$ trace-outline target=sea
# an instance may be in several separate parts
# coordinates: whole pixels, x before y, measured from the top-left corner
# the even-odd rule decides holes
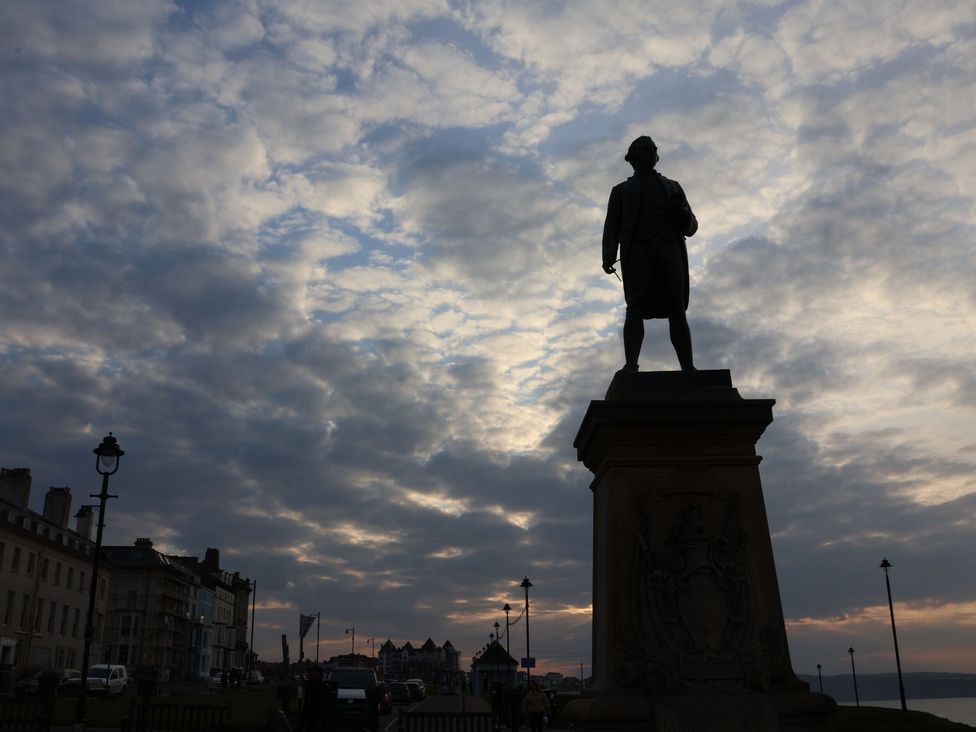
[[[926,712],[952,721],[969,725],[976,728],[976,697],[963,697],[961,698],[941,698],[907,699],[907,705],[910,710],[916,710]],[[899,699],[892,700],[873,700],[861,702],[865,706],[871,706],[900,709],[901,704]],[[843,706],[855,706],[849,702],[844,702]]]

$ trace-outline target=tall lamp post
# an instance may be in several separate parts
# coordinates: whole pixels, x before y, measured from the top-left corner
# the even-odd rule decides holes
[[[531,659],[530,646],[529,619],[529,588],[533,586],[528,577],[526,575],[519,587],[524,588],[525,594],[525,610],[526,632],[526,656],[527,688],[531,682],[531,665],[527,665],[532,663]]]
[[[896,660],[896,665],[898,676],[901,707],[902,711],[907,711],[907,705],[903,682],[899,650],[896,631],[895,622],[888,569],[893,565],[885,558],[884,558],[879,566],[884,570],[888,601]]]
[[[509,632],[510,626],[510,620],[509,615],[512,609],[510,605],[506,602],[503,608],[506,616],[506,651],[510,657],[511,653],[510,652],[510,636]]]
[[[351,654],[354,655],[355,653],[355,628],[353,627],[349,629],[345,629],[345,634],[351,634]]]
[[[859,708],[859,701],[856,678],[856,673],[854,661],[854,655],[855,651],[853,647],[849,647],[848,652],[851,658],[853,684],[856,704]]]
[[[101,545],[104,526],[107,500],[118,496],[108,494],[109,477],[117,472],[123,451],[119,446],[111,431],[93,451],[96,455],[96,470],[102,477],[101,493],[89,495],[100,500],[100,505],[89,592],[89,604],[85,630],[81,678],[75,712],[75,722],[76,728],[84,729],[86,720],[87,687],[91,648],[95,633],[95,613]]]
[[[497,621],[494,624],[495,633],[495,637],[496,643],[500,638],[499,631],[500,625]]]
[[[819,688],[820,693],[823,693],[822,676],[821,672],[822,666],[819,662],[817,665],[818,674]]]

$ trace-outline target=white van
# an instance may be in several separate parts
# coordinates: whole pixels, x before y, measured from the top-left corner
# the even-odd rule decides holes
[[[89,693],[117,694],[121,695],[125,691],[128,681],[127,671],[125,665],[117,665],[100,664],[89,667],[87,682]]]

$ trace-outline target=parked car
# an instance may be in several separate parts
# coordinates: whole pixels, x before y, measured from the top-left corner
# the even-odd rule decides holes
[[[426,697],[426,692],[425,683],[423,679],[417,678],[407,679],[407,683],[415,683],[419,688],[421,696],[420,698],[422,699]]]
[[[260,685],[264,683],[264,678],[262,672],[258,670],[251,670],[248,675],[248,683],[252,685]]]
[[[98,664],[89,667],[87,683],[89,693],[116,694],[123,695],[128,683],[128,679],[126,667],[122,665]]]
[[[57,676],[56,694],[61,695],[76,693],[80,684],[81,672],[73,669],[66,669],[62,671],[50,669],[44,669],[37,672],[30,677],[22,680],[15,685],[14,692],[17,697],[34,696],[42,692],[42,675]]]
[[[424,697],[423,691],[419,685],[414,681],[407,681],[405,684],[409,691],[410,697],[412,701],[421,701]]]
[[[391,682],[388,684],[392,699],[392,703],[396,705],[401,704],[410,704],[413,702],[409,688],[405,682]]]
[[[378,681],[375,673],[372,669],[349,667],[336,667],[329,671],[327,680],[336,686],[337,694],[336,727],[340,728],[367,729],[376,730],[378,721],[377,694]]]

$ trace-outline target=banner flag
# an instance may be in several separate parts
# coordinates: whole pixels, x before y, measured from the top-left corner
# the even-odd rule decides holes
[[[306,634],[315,621],[316,619],[316,615],[310,615],[300,614],[299,636],[303,639]]]

